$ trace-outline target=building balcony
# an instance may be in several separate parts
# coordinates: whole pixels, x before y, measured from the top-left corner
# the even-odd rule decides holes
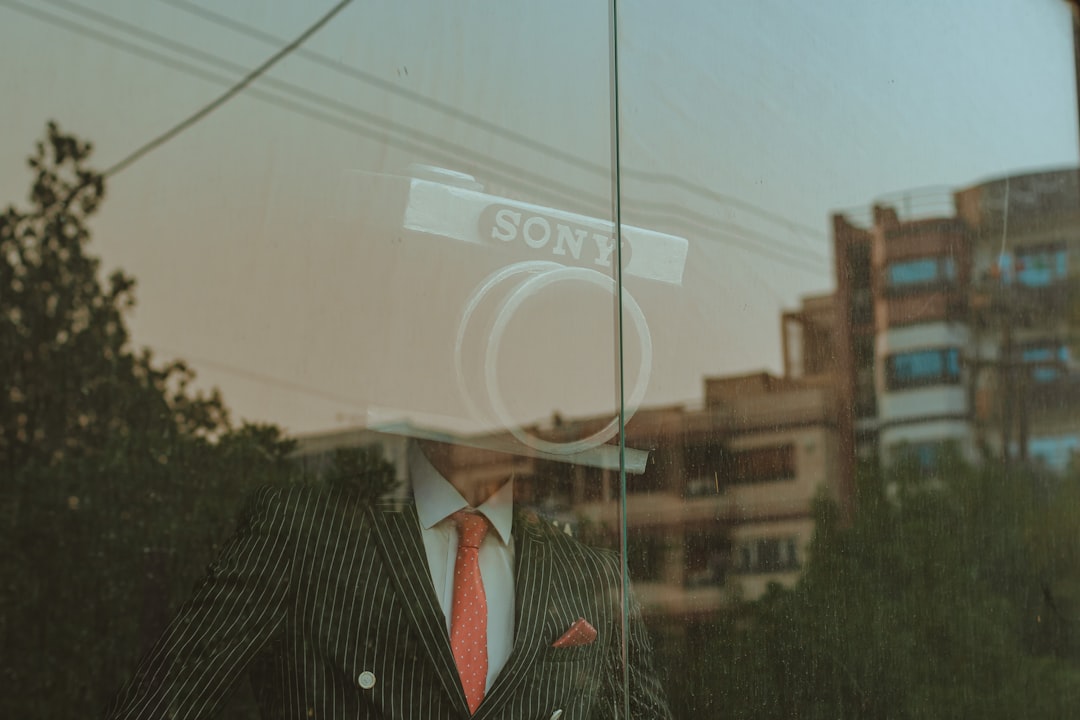
[[[652,527],[666,527],[673,528],[724,523],[737,524],[765,519],[809,516],[819,483],[776,482],[742,486],[730,486],[720,495],[686,498],[674,492],[633,494],[627,497],[626,520],[631,532],[637,529]],[[620,519],[620,503],[613,501],[579,503],[574,509],[584,522],[605,527],[618,527]]]

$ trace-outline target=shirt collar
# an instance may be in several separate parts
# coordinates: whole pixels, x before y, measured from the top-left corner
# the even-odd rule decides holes
[[[433,466],[421,450],[417,442],[411,442],[408,453],[409,468],[416,509],[421,525],[425,529],[430,529],[458,510],[469,507],[467,501]],[[502,542],[506,543],[510,541],[513,519],[513,479],[511,478],[495,493],[476,510],[489,520]]]

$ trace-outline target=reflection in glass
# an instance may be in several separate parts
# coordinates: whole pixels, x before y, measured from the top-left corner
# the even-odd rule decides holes
[[[1080,684],[1080,513],[1076,279],[1080,210],[1076,165],[1075,3],[1004,0],[979,4],[744,4],[510,3],[352,3],[297,48],[288,44],[325,9],[281,1],[251,6],[186,0],[145,3],[0,0],[0,52],[6,72],[3,199],[31,198],[0,217],[0,533],[5,546],[3,717],[67,718],[99,709],[130,676],[216,555],[208,586],[236,578],[229,560],[281,498],[312,498],[292,613],[252,666],[264,674],[295,648],[312,649],[311,663],[286,663],[297,684],[255,697],[243,681],[220,715],[363,716],[366,710],[422,716],[445,699],[461,713],[444,608],[422,592],[378,615],[356,597],[381,570],[435,588],[421,534],[404,534],[394,559],[366,566],[364,530],[327,540],[357,517],[325,497],[404,508],[411,502],[414,440],[451,443],[452,476],[513,489],[514,511],[561,555],[518,607],[518,627],[537,631],[512,691],[493,686],[490,706],[528,717],[647,715],[622,703],[634,688],[665,687],[675,717],[1073,717]],[[110,176],[100,203],[66,202],[69,189],[173,126],[183,131]],[[283,59],[195,124],[177,125],[280,51]],[[342,688],[331,707],[298,701],[297,686],[322,682]],[[50,116],[64,127],[48,129],[31,175],[15,172]],[[385,647],[415,676],[442,680],[395,684]],[[414,608],[427,608],[428,632],[396,623]],[[254,504],[233,541],[231,519],[258,488]],[[443,667],[421,660],[446,630]],[[206,657],[232,659],[227,644],[205,642]]]

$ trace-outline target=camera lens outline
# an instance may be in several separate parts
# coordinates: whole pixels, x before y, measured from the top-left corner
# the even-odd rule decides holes
[[[497,285],[513,275],[528,273],[536,273],[518,285],[500,305],[487,340],[484,363],[485,388],[491,408],[497,420],[525,445],[541,452],[559,455],[569,455],[585,451],[603,444],[619,432],[620,420],[617,416],[600,430],[583,439],[569,442],[554,442],[541,439],[518,428],[503,401],[496,374],[497,360],[504,332],[515,314],[524,302],[537,292],[554,283],[570,281],[586,282],[605,289],[614,297],[618,289],[614,279],[593,269],[565,266],[549,261],[525,261],[504,267],[486,278],[469,299],[463,312],[455,344],[454,359],[460,390],[472,412],[480,414],[467,388],[461,356],[464,337],[473,315],[482,300]],[[622,291],[624,308],[635,325],[640,342],[641,358],[635,385],[624,410],[623,422],[629,420],[640,406],[650,380],[652,365],[652,343],[647,321],[638,303],[624,287]]]
[[[467,407],[468,412],[475,418],[490,417],[491,413],[482,411],[475,402],[465,375],[464,362],[462,357],[465,337],[474,314],[486,296],[499,284],[515,275],[533,272],[547,272],[565,267],[553,261],[532,260],[517,262],[503,267],[489,275],[471,294],[462,312],[454,345],[453,361],[459,392]]]

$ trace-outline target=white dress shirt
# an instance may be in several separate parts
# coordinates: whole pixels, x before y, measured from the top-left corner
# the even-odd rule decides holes
[[[490,688],[509,657],[513,643],[515,603],[514,596],[514,542],[511,532],[513,516],[513,487],[511,479],[477,509],[492,524],[479,549],[479,564],[488,607],[488,667],[486,690]],[[414,442],[409,449],[409,465],[416,507],[422,530],[422,538],[435,591],[449,631],[453,596],[454,572],[458,542],[456,524],[448,516],[470,506],[459,492],[441,476]]]

